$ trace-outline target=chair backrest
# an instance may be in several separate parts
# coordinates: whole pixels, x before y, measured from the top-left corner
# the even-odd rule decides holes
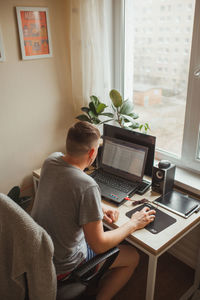
[[[53,262],[53,253],[54,249],[52,241],[50,237],[45,230],[36,223],[23,209],[7,196],[3,194],[0,194],[0,255],[1,259],[0,270],[0,299],[13,300],[13,299],[24,300],[27,294],[29,300],[56,300],[56,295],[57,283],[55,270]]]
[[[98,283],[101,278],[109,268],[112,264],[118,255],[120,251],[118,247],[114,247],[103,253],[97,255],[88,261],[82,264],[76,268],[69,274],[67,279],[63,282],[58,282],[57,296],[57,300],[62,300],[83,299],[88,299],[88,295],[92,296],[96,295],[98,287]]]

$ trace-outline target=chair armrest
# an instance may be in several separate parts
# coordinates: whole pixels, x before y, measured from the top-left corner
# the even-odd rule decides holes
[[[68,279],[71,281],[72,280],[79,281],[85,284],[91,280],[96,279],[94,280],[99,280],[101,277],[105,272],[112,264],[118,255],[120,251],[118,247],[115,247],[101,254],[99,254],[94,257],[87,262],[80,266],[79,266],[71,272]],[[96,267],[103,262],[104,262],[100,269],[96,272],[91,275],[91,271]]]

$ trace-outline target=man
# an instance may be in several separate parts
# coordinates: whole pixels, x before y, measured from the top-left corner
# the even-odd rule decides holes
[[[42,168],[41,176],[32,214],[34,218],[41,226],[45,228],[52,238],[55,247],[54,262],[59,280],[65,276],[83,261],[89,259],[95,254],[104,252],[117,245],[122,241],[130,234],[136,230],[142,228],[154,220],[155,211],[145,208],[140,212],[133,214],[130,220],[115,230],[104,232],[102,220],[104,219],[111,223],[118,219],[118,213],[116,209],[110,210],[101,205],[101,197],[98,185],[93,179],[84,172],[84,169],[90,166],[95,160],[98,150],[100,135],[98,129],[88,122],[78,122],[69,129],[66,142],[66,155],[59,153],[55,153],[48,157]],[[134,247],[126,245],[119,245],[120,253],[111,267],[111,270],[102,284],[99,292],[97,296],[98,300],[104,300],[111,299],[126,283],[135,270],[139,260],[139,255]]]

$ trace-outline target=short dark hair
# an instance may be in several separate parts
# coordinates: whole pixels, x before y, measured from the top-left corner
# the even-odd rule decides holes
[[[84,121],[79,121],[69,128],[66,141],[66,148],[67,154],[71,155],[72,156],[79,156],[84,154],[88,152],[100,138],[100,133],[98,129],[92,124],[88,122]]]

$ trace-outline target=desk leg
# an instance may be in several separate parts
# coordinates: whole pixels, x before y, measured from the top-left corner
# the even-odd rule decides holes
[[[154,298],[154,293],[156,277],[157,263],[157,257],[153,255],[150,254],[149,257],[148,270],[147,281],[146,296],[146,300],[153,300]]]
[[[200,250],[199,248],[197,262],[195,276],[195,281],[194,282],[195,286],[199,287],[200,283]]]
[[[194,296],[193,296],[192,300],[194,299],[198,299],[195,294],[195,292],[195,290],[197,294],[198,293],[197,289],[199,288],[200,282],[200,248],[198,254],[198,255],[196,268],[194,282],[190,289],[179,299],[182,300],[188,300],[191,296],[192,295],[194,294]]]
[[[39,181],[37,177],[36,179],[33,175],[34,190],[35,195],[38,187],[38,185]]]

